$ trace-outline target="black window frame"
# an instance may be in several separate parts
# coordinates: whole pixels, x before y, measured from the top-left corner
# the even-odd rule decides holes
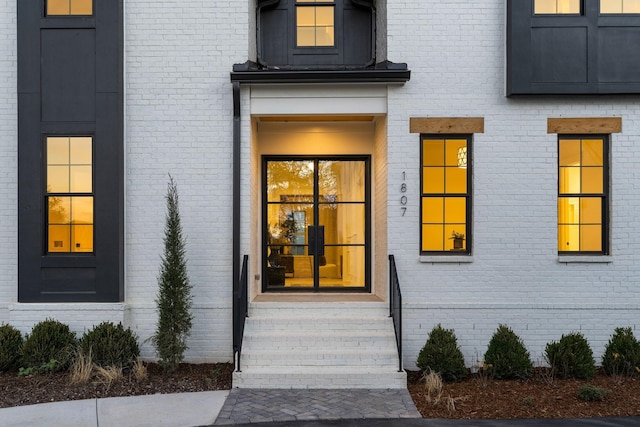
[[[611,167],[610,163],[611,141],[611,135],[607,134],[558,134],[557,137],[557,201],[557,218],[556,222],[557,236],[558,255],[563,256],[580,256],[584,255],[603,256],[610,255],[610,197]],[[560,188],[560,177],[561,173],[560,156],[560,144],[561,140],[592,140],[600,138],[603,142],[603,194],[591,193],[561,193]],[[562,197],[569,198],[569,197],[582,198],[599,198],[601,201],[601,251],[559,251],[560,229],[560,221],[559,202]],[[582,149],[580,154],[582,157]]]
[[[420,255],[427,256],[468,256],[472,255],[473,240],[472,231],[473,195],[473,134],[444,134],[420,133],[420,157],[419,161],[420,169],[420,184],[419,235]],[[462,139],[466,140],[466,171],[466,193],[425,193],[424,188],[424,139],[440,139],[444,140],[455,139]],[[466,242],[462,250],[423,251],[423,201],[425,197],[463,197],[466,199],[464,240]]]

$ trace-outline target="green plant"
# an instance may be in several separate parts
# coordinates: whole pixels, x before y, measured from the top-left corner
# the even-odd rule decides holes
[[[32,367],[24,368],[25,367],[20,367],[18,373],[19,376],[28,376],[34,374],[36,371],[36,369]]]
[[[456,381],[465,377],[468,373],[464,363],[464,358],[458,346],[456,337],[453,330],[444,329],[439,323],[430,333],[425,344],[419,353],[417,360],[417,366],[426,373],[429,370],[439,373],[445,381]]]
[[[588,384],[580,387],[578,391],[578,396],[581,400],[589,402],[599,401],[603,401],[606,394],[608,390],[592,385]]]
[[[631,327],[625,328],[616,328],[614,334],[606,345],[602,360],[602,366],[606,373],[610,375],[630,376],[637,375],[640,371],[640,342],[634,337]]]
[[[103,322],[84,334],[80,342],[80,346],[85,354],[91,354],[93,363],[102,367],[113,366],[120,367],[126,370],[130,369],[136,361],[140,353],[137,337],[129,328],[125,329],[121,323],[115,324],[111,322]]]
[[[51,319],[47,319],[36,324],[26,338],[23,344],[23,355],[22,364],[27,367],[32,367],[39,370],[52,371],[66,370],[72,364],[74,351],[77,345],[77,340],[75,335],[66,324]]]
[[[547,361],[552,368],[554,372],[564,378],[571,377],[579,379],[592,379],[595,375],[596,371],[595,362],[592,351],[586,339],[578,331],[567,335],[563,335],[559,342],[552,341],[546,345],[545,354]]]
[[[192,316],[190,312],[192,302],[191,289],[187,275],[185,247],[180,219],[177,188],[173,178],[169,176],[167,195],[167,209],[164,242],[164,251],[158,280],[159,284],[159,293],[156,299],[159,317],[157,327],[152,339],[160,363],[166,371],[174,371],[183,359],[185,351],[188,347],[186,342],[192,326]]]
[[[21,351],[23,343],[23,338],[19,330],[12,326],[7,324],[2,324],[0,327],[0,372],[15,369],[19,363],[21,356]]]
[[[532,372],[533,366],[529,353],[521,340],[511,329],[504,325],[500,325],[492,337],[485,355],[485,361],[490,366],[489,371],[496,379],[522,379],[529,378]]]

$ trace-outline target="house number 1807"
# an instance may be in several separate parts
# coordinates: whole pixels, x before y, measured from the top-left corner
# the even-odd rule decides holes
[[[402,214],[402,216],[405,216],[407,208],[407,205],[406,207],[408,201],[407,197],[404,193],[408,192],[407,191],[406,176],[406,172],[404,171],[403,170],[402,175],[403,181],[400,187],[400,194],[401,192],[400,202]]]

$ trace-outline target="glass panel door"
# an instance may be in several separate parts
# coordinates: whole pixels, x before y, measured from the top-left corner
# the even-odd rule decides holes
[[[369,190],[368,167],[368,158],[341,157],[337,158],[267,158],[264,163],[265,179],[263,226],[265,237],[263,247],[263,289],[268,290],[294,290],[369,291],[369,264],[370,254],[368,239],[370,229],[368,199]]]

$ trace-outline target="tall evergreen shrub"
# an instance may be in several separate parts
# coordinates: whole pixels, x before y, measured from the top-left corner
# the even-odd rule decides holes
[[[185,241],[183,237],[179,211],[177,186],[170,174],[166,197],[167,207],[164,242],[164,248],[158,280],[159,290],[156,300],[159,318],[156,331],[152,338],[153,343],[161,365],[168,371],[175,370],[184,357],[184,353],[188,347],[187,341],[192,325],[192,316],[190,310],[192,305],[191,286],[189,282],[187,273]]]

